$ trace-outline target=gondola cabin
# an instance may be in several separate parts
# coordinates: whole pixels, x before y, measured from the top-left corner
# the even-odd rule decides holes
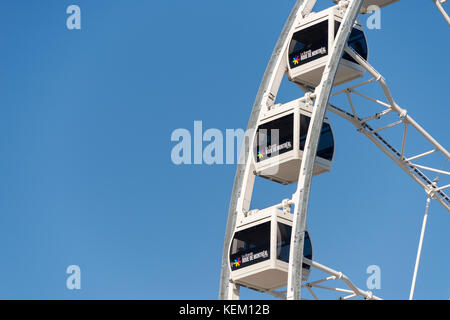
[[[287,58],[288,68],[288,76],[289,80],[300,85],[314,88],[319,85],[336,35],[339,29],[343,15],[336,6],[317,13],[312,13],[299,24],[296,28],[289,46]],[[363,76],[366,70],[358,64],[346,53],[343,54],[334,83],[335,86],[354,80]],[[368,44],[362,27],[360,23],[356,22],[349,37],[348,44],[351,47],[367,61],[368,56]]]
[[[277,105],[273,108],[263,113],[259,122],[256,134],[256,147],[254,151],[255,165],[255,175],[286,185],[294,183],[298,180],[302,158],[312,113],[312,107],[302,102],[302,99],[298,99],[283,105]],[[334,153],[334,139],[330,124],[326,117],[322,126],[314,167],[313,176],[330,171]]]
[[[394,3],[400,1],[398,0],[365,0],[362,5],[360,12],[364,14],[367,13],[371,12],[371,10],[369,10],[371,6],[376,6],[380,8],[382,8],[386,6]],[[340,1],[338,0],[334,0],[335,3],[337,3]]]
[[[234,282],[240,285],[262,291],[269,290],[274,290],[287,286],[287,281],[291,239],[292,221],[293,216],[290,212],[286,212],[276,206],[261,210],[252,212],[245,219],[245,223],[239,226],[236,230],[233,236],[229,252],[229,257],[231,272],[231,277]],[[305,232],[304,249],[303,256],[311,260],[313,259],[313,250],[310,238],[308,232]],[[310,271],[310,266],[304,263],[302,277],[304,282],[308,279]]]

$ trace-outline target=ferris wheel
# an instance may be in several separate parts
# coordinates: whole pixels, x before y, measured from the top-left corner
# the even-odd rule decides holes
[[[413,296],[430,202],[434,200],[450,212],[450,199],[446,192],[450,186],[445,180],[450,174],[443,169],[450,158],[450,153],[434,138],[403,108],[397,104],[385,78],[369,62],[369,47],[362,25],[357,18],[358,14],[369,14],[375,7],[383,8],[399,0],[334,0],[335,5],[320,12],[311,12],[317,0],[297,0],[278,40],[258,91],[248,125],[249,143],[244,144],[237,170],[230,204],[223,252],[219,299],[239,299],[241,286],[283,299],[297,300],[302,298],[301,291],[306,288],[315,299],[319,299],[318,290],[332,290],[346,294],[342,299],[360,297],[371,300],[382,299],[371,292],[360,289],[344,274],[313,260],[313,236],[307,229],[306,222],[312,178],[331,170],[334,153],[334,136],[326,111],[339,116],[352,124],[426,192],[427,200],[410,294],[410,300]],[[270,207],[258,210],[249,208],[257,176],[282,185],[297,184],[297,189],[290,199],[285,199]],[[276,99],[284,75],[303,91],[303,96],[287,103],[278,103]],[[373,103],[374,111],[369,115],[362,115],[354,97]],[[407,149],[418,135],[429,146],[418,154]],[[400,143],[398,147],[382,134],[393,128],[401,128]],[[381,88],[382,96],[373,97],[361,92],[362,87],[375,85]],[[333,88],[361,78],[368,73],[370,78],[333,93]],[[325,277],[314,281],[308,279],[313,268],[325,273]],[[449,24],[450,20],[442,5],[448,0],[433,0]],[[341,280],[346,288],[336,288],[325,285],[331,280]],[[345,97],[346,105],[337,105],[332,101],[337,97]],[[438,161],[426,161],[432,157]]]

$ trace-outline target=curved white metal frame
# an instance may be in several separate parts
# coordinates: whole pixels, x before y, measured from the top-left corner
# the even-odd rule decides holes
[[[250,153],[253,148],[253,138],[248,145],[244,143],[242,148],[241,157],[245,161],[239,161],[234,183],[228,216],[222,259],[219,299],[234,299],[239,297],[239,287],[231,282],[228,253],[228,249],[235,228],[238,215],[243,214],[249,210],[255,177],[253,173],[254,167]],[[285,54],[295,26],[301,19],[310,13],[317,0],[297,0],[278,40],[266,70],[255,101],[247,128],[247,132],[254,132],[263,107],[268,107],[274,104],[278,90],[287,67],[285,63]]]
[[[287,288],[287,299],[292,300],[297,300],[301,299],[301,288],[304,236],[304,232],[306,228],[306,219],[308,206],[309,196],[315,157],[317,150],[321,130],[333,84],[341,58],[344,52],[344,48],[363,3],[363,0],[355,0],[351,1],[342,1],[337,5],[346,11],[344,16],[329,55],[328,61],[325,67],[321,82],[314,92],[314,108],[304,149],[303,157],[298,180],[297,190],[293,197],[295,207],[291,242],[289,270]]]
[[[418,183],[422,186],[430,197],[435,199],[449,211],[449,198],[444,192],[450,185],[438,187],[436,182],[427,177],[420,169],[440,174],[450,175],[445,171],[416,164],[411,162],[435,153],[441,153],[448,160],[450,154],[403,110],[395,102],[382,76],[362,58],[346,45],[350,32],[364,1],[360,0],[339,0],[338,7],[345,11],[344,17],[329,56],[320,85],[312,92],[307,88],[301,88],[307,91],[303,100],[314,104],[314,109],[309,128],[296,191],[287,204],[295,206],[292,233],[287,292],[266,292],[276,297],[284,299],[301,299],[301,288],[305,287],[311,292],[313,286],[318,287],[318,283],[338,278],[344,280],[351,290],[337,289],[351,294],[344,299],[360,296],[369,299],[379,299],[370,293],[359,289],[340,273],[312,261],[303,261],[303,246],[309,195],[315,156],[323,120],[327,109],[351,122]],[[249,144],[244,144],[241,155],[246,161],[240,161],[237,170],[229,210],[222,261],[221,281],[219,299],[239,299],[240,287],[233,283],[230,274],[228,250],[239,216],[244,215],[249,211],[255,178],[253,157],[251,155],[254,139],[250,139]],[[310,13],[317,0],[297,0],[278,41],[265,73],[255,101],[246,132],[254,133],[263,108],[269,108],[274,105],[280,84],[287,69],[285,62],[285,55],[294,30],[298,23]],[[346,111],[329,103],[333,82],[344,50],[374,77],[358,85],[336,92],[333,96],[345,93],[349,99],[352,113]],[[433,147],[431,151],[405,158],[406,131],[408,127],[412,127],[422,135]],[[350,96],[352,92],[384,106],[386,110],[364,119],[358,118]],[[400,153],[379,135],[380,131],[393,127],[404,123],[403,145]],[[303,285],[301,283],[303,262],[330,274],[333,277]],[[379,82],[386,96],[388,103],[362,95],[356,88],[375,81]],[[366,123],[391,113],[397,113],[401,120],[379,129],[373,129]]]

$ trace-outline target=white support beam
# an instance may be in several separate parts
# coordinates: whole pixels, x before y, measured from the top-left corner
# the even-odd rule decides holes
[[[397,126],[405,122],[403,121],[405,120],[400,120],[398,121],[385,126],[372,131],[371,134],[374,134],[387,129]]]
[[[355,90],[351,90],[351,92],[356,94],[366,99],[376,103],[382,106],[387,108],[391,108],[391,105],[382,101],[368,96],[359,92],[360,91]]]
[[[427,152],[414,156],[411,157],[407,159],[405,159],[405,162],[409,162],[426,156],[438,152],[438,150],[436,149],[432,149],[434,150],[431,150]]]
[[[409,299],[410,300],[412,300],[414,295],[415,288],[418,270],[421,256],[423,243],[427,222],[429,210],[431,198],[429,196],[427,199],[425,212],[423,220],[422,226],[419,243],[417,254],[414,271],[411,288]]]
[[[421,165],[412,163],[409,163],[409,165],[414,167],[419,168],[430,171],[434,172],[439,174],[450,175],[450,172],[445,171]]]

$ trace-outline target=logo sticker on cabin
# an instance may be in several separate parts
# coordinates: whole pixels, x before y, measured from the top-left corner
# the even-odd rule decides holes
[[[294,65],[298,65],[300,61],[300,56],[297,56],[293,58],[293,63]]]
[[[291,150],[292,148],[292,141],[288,141],[284,143],[279,145],[274,144],[267,147],[265,147],[263,151],[258,151],[257,154],[257,158],[258,162],[262,161],[271,156],[275,156]]]
[[[250,252],[242,256],[242,263],[246,263],[254,261],[259,261],[257,260],[265,259],[269,258],[269,255],[268,250],[264,250],[258,253]]]
[[[230,261],[231,269],[235,270],[247,267],[257,263],[262,262],[269,259],[270,257],[270,250],[267,246],[266,248],[261,248],[259,252],[249,251],[245,252],[237,257],[236,256],[232,257],[231,257]]]
[[[289,141],[286,142],[280,145],[272,145],[266,148],[266,150],[265,150],[267,155],[281,151],[281,150],[290,149],[292,148],[292,143]],[[264,156],[264,153],[263,154]]]
[[[301,60],[306,60],[310,59],[315,58],[318,56],[320,57],[327,54],[327,49],[326,47],[322,47],[320,48],[315,50],[311,50],[305,51],[300,54]]]

